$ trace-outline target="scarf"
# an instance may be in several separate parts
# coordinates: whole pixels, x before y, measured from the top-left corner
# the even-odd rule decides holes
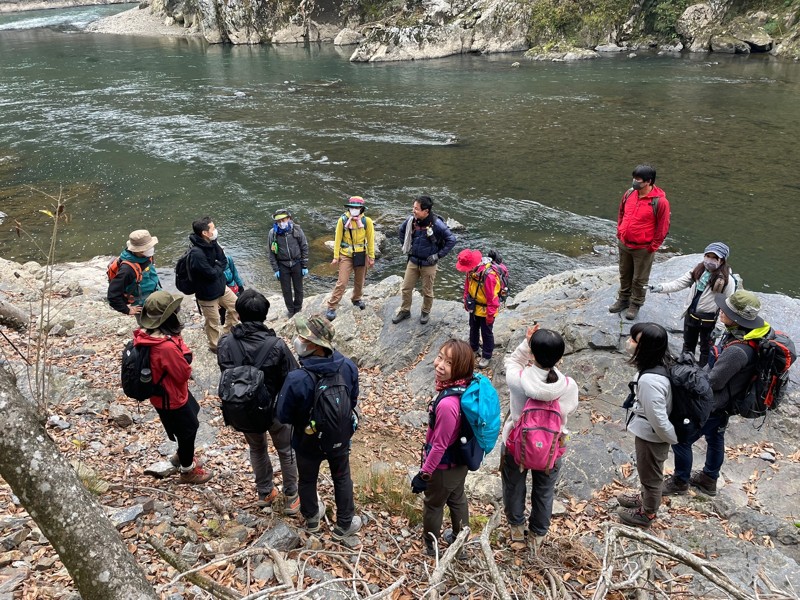
[[[696,291],[701,293],[705,290],[712,275],[707,269],[699,278],[696,283]]]
[[[461,379],[453,380],[449,381],[441,382],[437,380],[435,386],[436,391],[439,392],[446,389],[456,387],[466,387],[472,378],[463,378]]]
[[[277,223],[274,223],[273,228],[276,234],[279,235],[285,235],[289,234],[292,230],[293,226],[291,221],[290,221],[286,229],[281,229]]]
[[[402,253],[406,255],[410,254],[412,245],[413,229],[413,225],[414,217],[412,216],[407,219],[404,239],[402,247]]]
[[[345,213],[345,216],[348,217],[345,223],[344,227],[347,229],[357,229],[365,227],[364,222],[367,219],[363,219],[361,214],[356,217],[350,216],[349,213]]]

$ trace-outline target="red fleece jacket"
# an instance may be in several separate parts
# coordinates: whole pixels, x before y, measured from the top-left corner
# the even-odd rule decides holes
[[[662,244],[669,230],[670,224],[670,206],[663,190],[654,185],[647,195],[642,197],[635,191],[629,194],[626,201],[624,194],[618,210],[618,221],[617,236],[620,241],[630,248],[638,249],[647,248],[651,252],[656,252]],[[653,209],[653,200],[659,198],[655,216]]]
[[[168,409],[172,410],[177,409],[185,405],[188,399],[188,382],[193,372],[187,358],[191,359],[191,352],[180,336],[171,336],[157,337],[149,335],[142,329],[136,329],[134,333],[134,346],[150,346],[150,366],[154,383],[161,381],[168,398]],[[159,396],[154,396],[149,399],[156,409],[165,409],[164,399]],[[163,381],[161,379],[165,373]]]

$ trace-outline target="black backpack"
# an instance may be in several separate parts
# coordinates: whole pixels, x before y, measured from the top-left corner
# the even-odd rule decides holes
[[[664,367],[658,367],[643,372],[656,373],[666,376],[670,380],[672,396],[672,407],[669,415],[669,419],[675,430],[679,443],[686,441],[696,436],[709,418],[713,405],[714,395],[709,381],[708,371],[696,364],[692,355],[685,352],[670,368],[668,372]]]
[[[189,295],[194,294],[196,290],[193,282],[191,276],[188,263],[188,259],[191,248],[190,248],[177,260],[175,268],[175,284],[177,289],[184,294]]]
[[[159,396],[165,399],[165,405],[167,400],[165,391],[161,384],[166,374],[165,370],[158,382],[153,382],[150,366],[150,345],[135,346],[133,341],[129,341],[122,352],[121,371],[121,385],[126,396],[141,401],[147,400],[154,396]]]
[[[251,363],[246,355],[243,361],[244,364],[227,369],[222,373],[217,391],[221,401],[221,408],[225,424],[243,433],[265,433],[272,424],[275,410],[275,398],[270,398],[269,391],[265,384],[263,370],[253,365],[261,365],[277,341],[276,337],[271,344],[265,344],[260,353]],[[236,344],[240,344],[242,354],[245,354],[241,342],[232,337]]]
[[[766,417],[767,412],[778,408],[783,398],[789,379],[789,371],[796,359],[796,351],[794,343],[785,333],[771,329],[767,336],[759,340],[751,340],[744,342],[736,341],[731,343],[745,343],[756,351],[754,374],[744,394],[737,398],[733,398],[728,413],[751,419]],[[715,347],[714,357],[718,357],[719,349]]]
[[[340,370],[334,373],[317,374],[310,371],[306,371],[314,380],[315,385],[314,398],[305,432],[307,436],[312,436],[317,442],[320,449],[327,454],[336,454],[349,448],[349,442],[354,432],[356,423],[351,407],[350,390]]]

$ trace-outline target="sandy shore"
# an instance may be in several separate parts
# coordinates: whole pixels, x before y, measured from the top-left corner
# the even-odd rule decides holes
[[[186,28],[179,24],[166,25],[163,18],[152,14],[149,8],[142,9],[134,8],[115,15],[103,18],[89,25],[86,30],[90,32],[124,35],[157,36],[186,37],[197,37],[202,35],[196,28]]]

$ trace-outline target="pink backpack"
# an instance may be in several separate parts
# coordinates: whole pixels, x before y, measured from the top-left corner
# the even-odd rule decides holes
[[[548,402],[528,398],[521,416],[519,420],[512,429],[506,444],[506,449],[521,469],[549,472],[558,460],[566,451],[565,440],[561,432],[562,422],[561,407],[558,399]]]

